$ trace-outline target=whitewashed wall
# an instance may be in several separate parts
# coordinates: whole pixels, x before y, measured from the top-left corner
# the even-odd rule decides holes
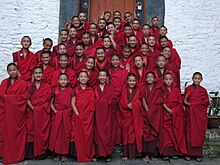
[[[220,0],[209,0],[211,1],[203,0],[165,0],[165,24],[168,28],[168,37],[174,42],[174,47],[178,50],[180,57],[181,55],[182,63],[181,76],[182,86],[187,81],[191,81],[191,77],[194,71],[199,71],[203,74],[204,78],[202,85],[210,91],[220,91],[220,11],[219,13],[220,5]]]
[[[42,39],[49,37],[54,41],[54,44],[57,44],[58,37],[59,15],[59,4],[60,0],[0,0],[0,60],[0,82],[7,76],[6,69],[6,65],[10,62],[12,62],[12,52],[17,51],[21,48],[20,41],[23,35],[27,35],[31,37],[32,41],[32,45],[30,49],[31,51],[35,52],[42,49]]]

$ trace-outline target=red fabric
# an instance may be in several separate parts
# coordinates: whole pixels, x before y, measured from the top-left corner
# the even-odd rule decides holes
[[[207,108],[209,104],[209,100],[208,95],[206,89],[201,86],[198,86],[197,88],[193,85],[189,85],[185,90],[185,96],[186,94],[188,95],[187,100],[190,104],[189,108],[188,106],[186,107],[187,117],[186,128],[187,132],[186,136],[187,142],[188,144],[190,141],[191,147],[202,147],[204,143],[207,125]]]
[[[146,142],[157,140],[159,140],[160,132],[162,121],[161,122],[162,117],[162,113],[163,111],[162,107],[163,99],[162,94],[162,90],[160,85],[156,83],[153,87],[151,91],[150,90],[147,86],[145,86],[142,88],[143,94],[143,96],[149,109],[149,110],[147,113],[144,109],[143,116],[144,114],[144,127],[143,132],[144,130],[143,137],[143,141]]]
[[[79,72],[82,71],[83,67],[84,69],[85,67],[86,58],[83,58],[82,61],[79,61],[79,59],[76,55],[71,59],[70,64],[75,72],[77,76]]]
[[[58,154],[64,154],[62,155],[68,154],[69,150],[69,146],[71,133],[71,129],[70,116],[72,113],[71,101],[72,97],[72,88],[67,88],[63,90],[60,90],[59,87],[55,87],[57,88],[54,88],[55,93],[54,100],[54,106],[57,111],[55,115],[55,113],[52,114],[51,124],[51,128],[49,145],[49,149],[54,152]]]
[[[159,55],[161,54],[160,51],[159,51],[156,49],[153,50],[153,52],[150,48],[149,50],[149,55],[153,60],[152,62],[153,64],[150,64],[151,67],[156,65],[155,64]],[[152,68],[150,68],[151,69],[152,71]],[[155,63],[153,63],[153,62],[154,62]]]
[[[52,66],[55,70],[59,69],[59,65],[58,61],[59,55],[55,56],[52,60]]]
[[[75,131],[75,141],[77,153],[77,161],[80,162],[87,162],[92,161],[94,154],[95,154],[93,140],[93,134],[94,116],[94,112],[95,108],[94,105],[95,97],[94,90],[91,88],[87,88],[76,93],[76,99],[75,103],[77,108],[79,112],[79,115],[75,116],[74,126],[73,130]]]
[[[132,106],[132,110],[131,111],[128,107],[129,101],[127,97],[128,97],[128,90],[126,86],[122,92],[119,102],[121,116],[122,128],[122,143],[123,145],[132,144],[136,142],[138,151],[140,154],[142,151],[142,145],[143,125],[142,106],[141,101],[141,94],[139,89],[136,89],[136,92],[133,97],[131,101]]]
[[[131,70],[131,73],[134,73],[136,76],[136,80],[137,86],[138,88],[142,88],[146,83],[145,78],[146,80],[146,76],[147,70],[144,68],[142,68],[142,73],[141,75],[137,68],[135,68]]]
[[[95,132],[94,136],[94,140],[97,145],[98,151],[98,153],[96,153],[96,156],[108,156],[112,154],[114,146],[115,125],[115,112],[114,99],[115,95],[114,92],[114,88],[108,85],[107,84],[104,88],[103,93],[98,85],[95,90],[96,99],[95,106],[95,123],[94,132]]]
[[[160,28],[158,27],[152,27],[154,26],[150,27],[150,35],[155,36],[156,41],[158,41],[160,37]]]
[[[163,154],[164,150],[170,147],[174,147],[176,151],[182,155],[188,154],[187,153],[186,142],[185,138],[184,125],[184,119],[183,106],[181,93],[179,89],[177,88],[172,88],[170,92],[165,86],[163,89],[164,93],[164,95],[163,93],[165,103],[172,111],[172,115],[169,115],[167,111],[164,108],[163,115],[162,140],[162,146],[160,149],[160,153]],[[171,155],[169,156],[173,156],[175,155]]]
[[[84,53],[87,58],[90,57],[95,57],[96,48],[100,47],[102,44],[102,40],[100,37],[97,42],[93,45],[89,47],[87,49],[86,48]]]
[[[50,110],[51,86],[46,83],[42,83],[38,89],[33,93],[29,99],[32,104],[34,108],[33,111],[31,110],[33,117],[33,122],[34,150],[34,156],[39,156],[46,153],[47,148],[48,148],[49,137],[50,127]]]
[[[96,72],[97,70],[99,72],[101,70],[109,70],[110,68],[110,59],[105,58],[104,64],[101,64],[96,58],[95,63]]]
[[[31,80],[32,76],[32,71],[35,66],[36,66],[37,62],[37,57],[34,53],[30,52],[29,51],[25,59],[21,60],[21,56],[24,56],[21,49],[20,51],[19,51],[14,53],[13,54],[13,58],[16,59],[17,59],[17,61],[13,61],[13,62],[17,62],[17,65],[19,69],[20,75],[21,73],[21,78],[26,81],[27,81]]]
[[[98,76],[98,72],[94,70],[90,70],[89,72],[87,69],[87,72],[89,76],[88,86],[94,88],[99,84]]]
[[[75,72],[71,69],[70,68],[66,68],[65,72],[68,76],[69,82],[69,86],[74,87],[75,87],[76,83],[76,76]],[[61,73],[61,69],[59,69],[55,71],[52,78],[51,85],[53,87],[59,86],[58,85],[58,78]]]
[[[5,98],[5,123],[4,140],[4,144],[3,163],[6,164],[10,164],[17,163],[23,160],[24,158],[25,153],[26,131],[26,106],[28,98],[28,87],[27,83],[23,80],[21,79],[17,79],[7,90]]]
[[[34,54],[37,56],[37,62],[40,63],[41,63],[41,53],[46,50],[43,49],[38,51]],[[50,52],[51,59],[53,59],[56,55],[54,52]]]
[[[54,77],[52,77],[55,71],[53,67],[49,65],[50,66],[48,66],[44,69],[43,74],[42,81],[45,83],[51,84],[52,78]]]
[[[116,89],[114,90],[121,91],[121,88],[126,84],[127,74],[128,76],[128,71],[125,69],[117,68],[119,69],[117,69],[113,71],[112,70],[111,68],[109,71],[110,77],[109,84],[110,84]]]

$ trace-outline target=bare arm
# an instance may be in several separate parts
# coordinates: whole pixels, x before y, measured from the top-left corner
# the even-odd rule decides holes
[[[188,96],[187,93],[184,98],[184,103],[185,105],[190,106],[190,104],[187,100]]]
[[[76,96],[72,97],[72,101],[71,102],[72,108],[75,114],[78,115],[79,113],[77,108],[75,104],[75,97]]]
[[[163,106],[167,112],[171,115],[172,115],[172,111],[164,102]]]
[[[116,42],[115,42],[113,37],[114,37],[112,34],[108,37],[110,37],[112,44],[113,47],[116,51],[117,49]]]
[[[142,104],[146,112],[150,111],[149,110],[148,106],[144,97],[142,99]]]
[[[28,102],[27,103],[31,110],[33,110],[34,107],[33,106],[30,100],[28,98]]]
[[[52,96],[51,103],[51,107],[52,111],[56,114],[57,110],[55,108],[53,102],[54,104],[54,98]]]

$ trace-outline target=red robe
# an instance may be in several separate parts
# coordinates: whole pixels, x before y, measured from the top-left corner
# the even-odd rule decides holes
[[[145,86],[142,88],[143,94],[143,96],[149,109],[148,113],[144,110],[143,114],[144,120],[143,139],[144,144],[143,147],[143,152],[146,153],[150,154],[154,156],[158,156],[158,146],[160,134],[161,127],[162,121],[162,114],[163,110],[162,107],[163,99],[162,94],[162,90],[160,85],[156,83],[153,87],[151,91],[150,90],[147,86]]]
[[[57,111],[55,115],[55,113],[52,113],[51,126],[50,138],[49,145],[49,149],[54,152],[58,154],[62,154],[63,155],[68,154],[69,150],[69,146],[71,133],[71,128],[70,117],[72,113],[71,101],[72,97],[72,88],[67,88],[63,90],[60,90],[59,87],[56,87],[52,92],[54,95],[54,106]]]
[[[95,89],[96,102],[95,103],[95,112],[94,139],[96,146],[96,156],[108,156],[112,154],[114,146],[115,125],[115,108],[114,103],[115,105],[115,99],[114,88],[109,85],[106,85],[102,93],[100,86],[97,86]]]
[[[99,82],[98,77],[98,72],[96,70],[92,70],[88,71],[86,68],[86,70],[89,76],[88,86],[94,88],[97,86],[98,86]]]
[[[110,60],[106,58],[105,59],[104,63],[102,66],[101,64],[96,58],[95,63],[96,72],[97,70],[99,72],[101,70],[109,70],[110,68]]]
[[[43,154],[45,154],[48,147],[49,138],[50,126],[50,109],[51,89],[50,85],[46,83],[42,83],[38,89],[36,89],[36,87],[34,83],[32,83],[30,89],[31,91],[34,87],[35,88],[29,99],[32,104],[34,108],[32,111],[29,107],[27,113],[27,140],[28,140],[28,136],[32,135],[30,141],[34,142],[34,156],[40,156]],[[28,121],[30,120],[32,120],[30,124]]]
[[[169,115],[167,111],[164,108],[163,113],[163,125],[161,130],[162,137],[161,135],[161,140],[160,153],[166,156],[184,155],[187,154],[186,142],[185,138],[184,125],[184,120],[183,105],[181,93],[179,89],[177,88],[172,87],[171,91],[170,91],[165,87],[163,87],[163,90],[164,102],[172,111],[172,115]]]
[[[43,74],[42,81],[45,83],[51,84],[51,83],[53,76],[53,75],[55,71],[53,67],[49,65],[50,66],[48,66],[44,69]]]
[[[188,155],[195,156],[202,156],[202,151],[206,133],[207,123],[207,108],[209,104],[209,100],[208,95],[206,89],[201,86],[195,87],[195,85],[189,85],[185,90],[185,96],[187,93],[187,100],[190,104],[190,106],[186,106],[187,119],[186,120],[186,137],[187,143]]]
[[[122,144],[125,145],[136,144],[138,153],[141,153],[142,151],[142,145],[143,125],[142,107],[141,100],[141,94],[139,89],[138,88],[134,88],[132,93],[129,92],[127,87],[126,86],[122,92],[119,102],[121,118],[122,126]],[[131,103],[132,105],[132,110],[128,108],[128,104]]]
[[[71,69],[70,68],[66,68],[66,71],[65,72],[68,76],[69,82],[69,86],[71,87],[75,87],[76,83],[76,76],[75,72]],[[59,85],[58,82],[59,75],[61,74],[61,69],[59,69],[55,71],[52,78],[51,85],[53,87],[55,87]]]
[[[136,76],[137,87],[141,89],[146,83],[145,78],[146,80],[146,75],[147,71],[143,66],[142,70],[142,74],[141,75],[137,68],[132,69],[131,72],[132,74],[133,72]]]
[[[23,49],[19,50],[21,51],[15,52],[11,55],[13,55],[13,62],[17,62],[17,65],[19,69],[20,75],[21,73],[21,78],[26,81],[30,81],[32,77],[32,71],[35,66],[36,66],[37,62],[37,56],[33,53],[29,51],[25,59],[24,60],[24,56],[22,50]]]
[[[85,64],[86,60],[85,55],[82,60],[81,62],[78,57],[78,56],[75,55],[72,59],[71,58],[70,64],[75,72],[77,76],[79,72],[82,71],[83,68],[85,68]]]
[[[37,56],[37,63],[41,63],[41,53],[46,50],[43,49],[38,51],[34,54]],[[54,52],[50,52],[51,59],[53,59],[56,55]]]
[[[78,92],[78,87],[76,87],[76,97],[75,104],[79,112],[79,115],[75,116],[74,124],[72,129],[74,130],[75,138],[75,142],[77,154],[77,161],[80,162],[87,162],[92,161],[93,157],[95,153],[93,141],[93,132],[94,118],[94,114],[95,106],[94,108],[95,98],[95,94],[93,89],[91,88],[87,88],[83,90],[79,91]]]
[[[19,78],[9,87],[8,87],[5,98],[5,121],[4,140],[3,164],[10,164],[17,163],[23,160],[25,155],[26,130],[26,106],[28,98],[28,87],[27,83],[23,80]]]
[[[156,41],[158,41],[160,37],[160,28],[159,27],[155,27],[151,26],[150,29],[150,35],[155,36]]]

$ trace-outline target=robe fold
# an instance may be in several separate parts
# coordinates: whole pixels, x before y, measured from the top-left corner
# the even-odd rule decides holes
[[[134,88],[132,93],[130,95],[127,87],[125,87],[122,92],[119,102],[121,118],[122,128],[122,143],[123,145],[127,145],[136,144],[137,149],[138,153],[141,153],[142,151],[142,145],[143,125],[142,107],[141,100],[141,94],[139,89],[135,88]],[[132,110],[128,108],[128,104],[131,103],[132,105]]]
[[[185,90],[185,96],[187,93],[187,100],[190,104],[190,106],[186,106],[186,112],[187,116],[186,123],[186,137],[187,143],[188,155],[195,156],[202,156],[202,150],[205,138],[206,131],[208,119],[207,116],[207,108],[209,104],[209,100],[208,95],[206,89],[201,86],[195,87],[195,85],[189,85]]]
[[[54,75],[55,69],[51,66],[50,65],[48,66],[44,69],[43,74],[42,81],[45,83],[51,84],[52,79],[53,77],[53,73]]]
[[[94,146],[93,141],[93,134],[94,118],[94,114],[95,106],[94,108],[95,97],[94,90],[91,88],[87,88],[83,90],[79,91],[78,92],[76,87],[76,97],[75,104],[78,110],[79,114],[80,115],[75,116],[74,124],[72,129],[74,130],[75,138],[75,142],[77,154],[77,161],[80,162],[87,162],[92,161],[93,157],[95,154]]]
[[[5,119],[4,140],[3,164],[10,164],[17,163],[23,160],[24,160],[25,153],[26,131],[26,108],[28,97],[28,86],[26,82],[20,78],[19,78],[9,87],[8,87],[5,98]]]
[[[72,97],[72,88],[67,88],[63,90],[60,90],[59,87],[55,87],[57,88],[54,88],[54,106],[57,111],[55,115],[55,113],[52,113],[51,125],[50,138],[49,145],[49,149],[57,154],[61,154],[63,155],[68,154],[69,150],[69,146],[71,134],[71,128],[70,117],[72,113],[71,101]]]

